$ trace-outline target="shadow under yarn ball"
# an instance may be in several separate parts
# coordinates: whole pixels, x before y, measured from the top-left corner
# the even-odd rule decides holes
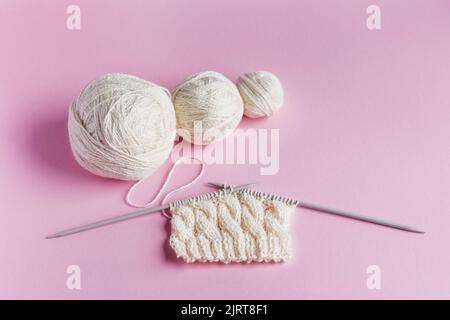
[[[210,71],[195,73],[186,79],[173,90],[172,99],[176,114],[177,122],[178,134],[189,142],[199,145],[206,145],[221,140],[233,132],[240,122],[243,115],[244,108],[242,98],[235,84],[218,72]]]
[[[166,89],[140,78],[124,74],[108,74],[98,78],[87,85],[71,105],[69,112],[68,126],[70,143],[73,154],[80,165],[87,170],[99,176],[124,180],[139,180],[152,174],[168,157],[172,148],[176,133],[176,117],[170,97],[170,92]]]

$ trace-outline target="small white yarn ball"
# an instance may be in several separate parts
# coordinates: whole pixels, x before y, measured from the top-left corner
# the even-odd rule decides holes
[[[243,101],[234,83],[218,72],[207,71],[194,74],[189,77],[174,89],[172,98],[176,114],[177,122],[178,134],[188,141],[195,144],[202,145],[206,145],[223,139],[237,127],[243,115]]]
[[[247,117],[256,118],[272,115],[282,107],[284,98],[284,92],[280,80],[272,73],[265,71],[255,71],[257,72],[244,73],[238,80],[237,86],[244,101],[244,113]]]
[[[176,117],[168,90],[145,80],[125,74],[107,74],[89,83],[71,105],[69,112],[68,126],[70,143],[73,154],[80,165],[87,170],[99,176],[124,180],[139,180],[152,174],[169,156],[176,134]]]

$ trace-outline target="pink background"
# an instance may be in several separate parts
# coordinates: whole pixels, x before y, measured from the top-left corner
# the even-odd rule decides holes
[[[1,185],[0,222],[0,298],[214,298],[297,299],[308,298],[450,298],[449,226],[450,222],[450,5],[448,1],[355,1],[278,1],[206,0],[176,1],[2,0],[0,14],[0,146]],[[64,228],[130,211],[122,199],[130,183],[99,178],[82,170],[73,159],[68,143],[66,124],[68,105],[86,83],[101,74],[109,72],[130,73],[171,88],[191,73],[210,69],[222,72],[234,80],[243,72],[264,69],[274,72],[283,82],[286,94],[284,109],[272,118],[256,121],[245,119],[240,128],[280,128],[280,170],[276,176],[260,176],[258,165],[209,165],[202,181],[225,181],[231,183],[258,181],[260,189],[414,225],[428,232],[424,235],[411,234],[298,209],[293,218],[294,259],[286,264],[221,265],[211,264],[187,265],[175,259],[167,246],[168,222],[158,214],[62,239],[44,240],[46,235]],[[79,31],[66,30],[66,7],[73,2],[81,7],[83,28]],[[382,31],[369,31],[366,27],[366,7],[374,2],[382,9]],[[82,290],[66,289],[66,267],[73,264],[80,265],[82,273]],[[382,290],[368,290],[366,268],[373,264],[380,266],[382,273]],[[150,197],[162,179],[168,164],[149,180],[139,194],[141,200]],[[188,167],[177,172],[177,185],[189,179]],[[202,183],[188,193],[207,190]]]

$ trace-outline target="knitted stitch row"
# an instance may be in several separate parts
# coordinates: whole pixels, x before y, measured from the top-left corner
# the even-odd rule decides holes
[[[174,250],[177,256],[182,258],[187,262],[221,262],[225,263],[234,262],[267,262],[271,261],[280,262],[289,259],[291,255],[291,242],[289,229],[291,213],[298,202],[289,198],[248,189],[236,191],[229,187],[223,190],[172,203],[170,209],[172,215],[170,245]]]

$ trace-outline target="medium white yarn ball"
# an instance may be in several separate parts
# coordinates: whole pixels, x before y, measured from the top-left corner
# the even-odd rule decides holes
[[[70,107],[68,125],[70,143],[74,155],[79,164],[89,171],[99,176],[127,180],[139,180],[152,174],[168,157],[172,148],[176,133],[176,117],[168,90],[152,83],[136,77],[124,74],[107,74],[89,83]]]
[[[283,103],[284,95],[283,89],[280,80],[272,73],[265,71],[255,71],[257,72],[246,73],[241,76],[238,81],[237,86],[244,101],[244,114],[251,118],[257,118],[266,116],[270,116],[280,109]]]
[[[237,127],[243,115],[243,101],[234,83],[218,72],[207,71],[198,73],[192,75],[175,88],[172,95],[177,121],[178,134],[191,143],[202,145],[206,145],[223,139]]]

